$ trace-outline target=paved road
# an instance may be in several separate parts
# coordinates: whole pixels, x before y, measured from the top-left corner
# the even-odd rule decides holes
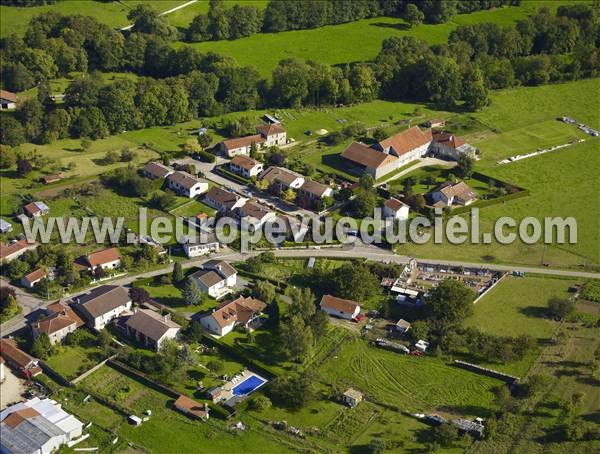
[[[375,261],[405,264],[413,257],[397,255],[390,251],[358,242],[357,244],[338,247],[305,248],[273,250],[276,257],[299,258],[319,257],[340,258],[362,258]],[[471,262],[416,258],[418,262],[444,265],[447,266],[480,267],[493,270],[509,272],[515,270],[546,275],[567,277],[600,279],[600,273],[571,270],[564,270],[539,267],[491,264],[482,262]],[[19,304],[23,307],[23,314],[4,323],[0,328],[0,336],[4,337],[17,331],[26,326],[27,318],[31,319],[42,308],[46,306],[49,302],[29,294],[17,287],[13,287],[16,291]],[[220,253],[207,257],[200,257],[182,262],[183,268],[196,267],[208,260],[221,259],[232,262],[245,260],[262,252],[252,251],[245,254],[225,247]],[[106,284],[126,286],[137,280],[155,276],[172,271],[173,263],[163,268],[135,275],[129,275],[105,282]],[[12,286],[4,279],[0,278],[2,285]],[[65,295],[66,299],[73,295]]]

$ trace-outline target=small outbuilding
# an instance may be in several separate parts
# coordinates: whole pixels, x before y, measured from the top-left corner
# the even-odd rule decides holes
[[[363,399],[363,394],[357,390],[352,388],[348,388],[342,395],[342,401],[351,408],[356,407]]]

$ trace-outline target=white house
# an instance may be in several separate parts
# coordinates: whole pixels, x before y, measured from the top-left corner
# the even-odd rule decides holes
[[[460,205],[465,206],[470,204],[476,200],[476,195],[472,188],[469,187],[466,183],[462,182],[457,183],[445,182],[431,192],[431,197],[434,207],[449,207],[453,205]]]
[[[131,309],[132,302],[128,292],[125,288],[112,285],[105,285],[96,288],[84,295],[74,298],[74,309],[79,312],[90,328],[100,331],[109,323],[113,320]]]
[[[257,324],[262,312],[267,306],[264,302],[254,298],[241,296],[235,300],[222,303],[215,308],[209,313],[200,318],[200,322],[202,326],[213,334],[219,336],[224,336],[233,330],[235,326],[240,325],[250,329]]]
[[[32,202],[24,206],[23,209],[24,213],[30,218],[39,217],[43,216],[49,213],[49,207],[45,203],[40,201],[35,201],[37,202]]]
[[[159,351],[165,341],[177,338],[181,327],[176,323],[172,321],[170,315],[161,315],[154,311],[146,309],[138,309],[125,321],[125,327],[127,334],[138,342],[157,351]]]
[[[358,303],[354,301],[340,298],[329,295],[324,295],[321,300],[320,305],[320,309],[332,316],[349,320],[354,319],[360,314],[361,309]]]
[[[214,233],[203,233],[201,232],[197,235],[186,237],[183,243],[183,247],[184,251],[188,257],[196,257],[209,254],[213,252],[219,252],[220,248],[220,244]]]
[[[298,173],[282,167],[270,166],[260,174],[260,179],[266,181],[271,185],[277,185],[281,189],[286,189],[290,188],[295,189],[299,189],[305,182],[304,176]]]
[[[12,224],[5,220],[1,218],[0,219],[0,233],[7,233],[12,231],[14,229],[13,228]]]
[[[119,249],[115,247],[92,252],[78,261],[83,262],[84,266],[88,268],[89,271],[94,271],[97,267],[101,267],[104,270],[108,270],[117,268],[121,265],[121,261]]]
[[[180,171],[176,171],[166,177],[167,186],[178,194],[185,197],[193,198],[207,191],[208,191],[209,185],[207,181],[202,179],[197,178],[186,172]]]
[[[363,399],[363,394],[359,391],[352,388],[348,388],[342,395],[342,401],[351,408],[356,407]]]
[[[47,277],[47,270],[43,268],[39,268],[29,273],[21,278],[21,285],[26,288],[31,289],[36,285],[43,279]]]
[[[261,162],[244,155],[240,155],[234,156],[232,160],[229,163],[229,167],[231,171],[235,173],[240,175],[245,178],[251,178],[258,175],[262,172],[264,167]]]
[[[278,123],[270,123],[262,125],[256,127],[257,133],[261,135],[265,140],[264,144],[268,147],[275,146],[281,146],[286,144],[287,136],[286,130]]]
[[[151,179],[163,179],[165,178],[174,172],[172,169],[159,162],[149,162],[143,167],[142,172],[143,175]]]
[[[433,131],[432,136],[433,140],[431,146],[431,154],[439,158],[458,161],[461,155],[466,155],[471,157],[475,156],[477,152],[476,148],[454,135],[446,132],[438,131]]]
[[[230,139],[223,141],[220,146],[222,152],[231,158],[240,155],[250,155],[253,144],[259,149],[260,149],[265,141],[265,139],[259,134],[254,135]]]
[[[236,210],[237,215],[240,220],[240,222],[242,229],[246,229],[250,232],[258,231],[265,223],[274,221],[277,217],[276,213],[255,201],[248,201],[241,207]]]
[[[28,243],[27,239],[22,239],[17,241],[14,241],[8,244],[0,243],[0,261],[4,261],[9,262],[19,257],[29,250],[37,249],[37,243]]]
[[[309,179],[307,179],[299,188],[299,193],[304,196],[312,200],[321,199],[333,196],[333,190],[331,187]]]
[[[231,288],[235,286],[237,282],[237,271],[231,265],[224,261],[220,260],[209,260],[202,265],[200,270],[193,273],[190,277],[196,281],[202,291],[207,293],[214,298],[219,298],[230,292]]]
[[[279,124],[265,124],[256,127],[257,134],[248,136],[229,139],[222,142],[220,146],[222,152],[231,158],[238,155],[250,155],[253,143],[258,150],[268,147],[275,146],[283,146],[286,142],[286,130]]]
[[[14,110],[17,106],[17,101],[18,99],[16,94],[9,91],[4,90],[0,90],[0,110]]]
[[[409,213],[409,206],[397,199],[392,197],[388,199],[384,202],[383,209],[383,213],[384,217],[388,219],[401,220],[407,220]]]
[[[2,437],[0,437],[0,453],[25,453],[48,454],[57,451],[61,446],[79,439],[83,434],[84,424],[72,415],[63,410],[61,404],[48,398],[42,399],[35,397],[29,400],[10,406],[0,413],[1,429]]]
[[[246,203],[247,199],[240,196],[233,192],[225,190],[214,185],[206,194],[203,201],[208,205],[220,211],[231,211],[242,206]]]
[[[67,335],[83,325],[84,322],[68,305],[58,302],[49,305],[46,309],[48,316],[30,324],[34,339],[43,333],[48,335],[52,344],[62,342]]]

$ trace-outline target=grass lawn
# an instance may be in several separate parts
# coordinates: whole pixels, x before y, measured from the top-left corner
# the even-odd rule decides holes
[[[152,299],[159,303],[169,307],[178,312],[197,313],[195,312],[206,311],[217,305],[217,301],[209,297],[205,301],[200,304],[194,305],[188,305],[184,300],[180,289],[172,284],[163,284],[152,278],[135,281],[134,286],[143,288],[148,291]]]
[[[57,346],[57,352],[48,358],[47,363],[56,371],[69,380],[75,378],[105,359],[105,355],[101,352],[99,348],[94,345],[93,342],[86,342],[85,345],[71,345],[61,344]]]
[[[486,294],[474,307],[474,315],[467,320],[466,325],[476,327],[487,333],[499,336],[508,336],[531,335],[543,344],[549,340],[558,326],[558,323],[547,317],[547,302],[550,297],[557,297],[566,298],[568,288],[578,282],[573,280],[532,277],[519,278],[506,275],[500,283]],[[521,360],[505,364],[489,363],[483,365],[521,377],[525,376],[533,363],[539,355],[541,348],[535,348]]]
[[[186,218],[198,215],[198,214],[203,213],[207,214],[210,218],[216,214],[216,210],[202,202],[195,200],[190,200],[172,211],[170,213],[176,216],[180,216]]]
[[[524,17],[539,7],[560,4],[560,2],[524,2],[520,7],[507,7],[455,16],[451,21],[439,25],[424,24],[411,28],[401,18],[381,17],[361,20],[345,24],[325,26],[316,29],[292,31],[277,33],[263,33],[236,40],[198,43],[191,44],[202,52],[212,52],[233,57],[243,66],[256,66],[263,76],[268,76],[280,60],[293,57],[316,60],[323,63],[332,64],[372,60],[379,52],[384,39],[394,36],[414,36],[432,44],[439,44],[447,42],[448,36],[458,25],[486,22],[492,22],[502,25],[509,25]],[[256,49],[269,49],[269,52],[256,52]],[[188,14],[184,8],[182,15]]]
[[[119,436],[150,452],[171,452],[175,449],[182,452],[196,452],[199,446],[208,452],[230,452],[269,453],[290,452],[287,446],[275,442],[269,437],[264,436],[257,427],[252,427],[241,435],[230,434],[226,428],[226,423],[213,418],[206,422],[194,421],[179,413],[172,407],[173,399],[142,384],[108,367],[103,367],[81,383],[82,389],[90,389],[131,410],[132,414],[143,415],[144,410],[152,410],[150,420],[137,427],[127,424],[124,417],[120,417],[116,430]]]
[[[126,0],[117,2],[117,1],[68,0],[59,2],[53,5],[40,6],[20,8],[20,7],[0,6],[0,37],[8,36],[12,33],[23,35],[31,18],[45,12],[52,11],[65,15],[73,15],[78,14],[92,16],[101,22],[113,28],[120,28],[129,25],[127,15],[131,9],[141,2]],[[146,3],[159,11],[167,10],[186,2],[182,0],[154,0]]]
[[[492,406],[493,396],[490,389],[500,383],[496,380],[449,366],[439,359],[430,356],[420,357],[408,356],[371,347],[363,340],[355,336],[344,343],[336,356],[332,357],[319,368],[322,379],[329,383],[339,383],[357,388],[365,393],[373,401],[394,405],[405,411],[428,411],[443,407],[455,412],[467,415],[487,414]]]

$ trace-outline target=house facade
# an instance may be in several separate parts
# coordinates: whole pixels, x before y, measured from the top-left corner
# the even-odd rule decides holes
[[[384,202],[383,207],[383,214],[386,219],[401,220],[407,220],[409,215],[409,206],[405,204],[399,200],[395,198],[390,198]]]
[[[0,90],[0,110],[12,110],[16,109],[18,99],[16,94],[9,91],[4,90]]]
[[[39,360],[33,357],[19,348],[14,340],[14,339],[5,338],[0,340],[0,354],[9,366],[18,371],[26,377],[32,377],[42,373],[42,369],[38,366]]]
[[[37,243],[28,243],[27,239],[22,239],[8,244],[0,243],[0,261],[4,261],[9,262],[19,257],[29,250],[33,250],[37,248]]]
[[[246,203],[247,199],[237,195],[233,192],[225,190],[214,185],[206,194],[203,202],[221,212],[227,212],[243,206]]]
[[[236,214],[240,221],[241,229],[246,229],[250,232],[254,232],[260,229],[265,223],[274,221],[277,217],[276,213],[270,210],[266,207],[253,200],[247,202],[241,207],[236,210]]]
[[[148,178],[153,179],[163,179],[167,177],[174,172],[172,169],[159,162],[153,161],[155,162],[150,162],[145,165],[142,170],[142,174]]]
[[[340,298],[330,295],[324,295],[321,300],[320,305],[320,309],[330,315],[335,317],[349,320],[354,319],[360,314],[361,307],[357,302],[350,300]]]
[[[477,153],[477,149],[455,135],[440,131],[434,131],[432,135],[433,137],[433,141],[431,147],[431,153],[432,155],[442,159],[458,161],[461,155],[465,155],[473,158]]]
[[[433,206],[441,208],[448,207],[455,205],[468,206],[476,200],[476,195],[473,189],[463,182],[456,183],[446,182],[439,186],[430,193]]]
[[[193,237],[187,237],[182,244],[184,251],[188,257],[196,257],[209,254],[215,252],[219,252],[220,248],[220,244],[214,233],[206,233],[203,238],[201,234]]]
[[[207,293],[212,297],[216,299],[220,298],[229,293],[230,289],[236,285],[237,281],[237,271],[231,265],[224,261],[216,260],[210,260],[201,266],[201,269],[192,274],[190,277],[195,280],[201,290]]]
[[[128,336],[147,347],[156,351],[160,350],[165,341],[177,339],[181,326],[171,320],[171,315],[161,315],[154,311],[146,309],[138,309],[125,321],[125,328]]]
[[[257,133],[261,135],[265,140],[264,145],[268,147],[275,146],[282,146],[286,144],[287,137],[287,133],[285,129],[278,123],[268,123],[270,124],[261,125],[256,127]]]
[[[112,285],[105,285],[96,288],[86,294],[80,296],[73,299],[74,304],[73,308],[79,313],[89,327],[98,331],[102,330],[108,324],[126,311],[131,309],[132,302],[128,292],[125,288]]]
[[[181,196],[189,198],[193,198],[207,191],[208,191],[209,185],[207,181],[202,179],[197,178],[186,172],[180,171],[175,171],[166,177],[167,185],[168,187]]]
[[[26,288],[31,289],[37,285],[41,280],[47,277],[47,271],[43,268],[39,268],[30,273],[29,273],[21,278],[21,285]]]
[[[85,324],[84,322],[68,305],[57,302],[48,306],[46,310],[48,316],[30,324],[34,339],[41,334],[47,334],[52,344],[61,343],[67,335]]]
[[[251,158],[242,154],[237,155],[233,157],[233,159],[229,163],[229,169],[233,172],[245,178],[251,178],[257,176],[264,170],[264,166],[261,162]]]
[[[266,124],[255,127],[257,134],[229,139],[221,142],[220,147],[221,151],[230,158],[240,155],[250,156],[253,144],[259,150],[273,146],[280,146],[285,145],[287,138],[286,130],[279,124]]]

